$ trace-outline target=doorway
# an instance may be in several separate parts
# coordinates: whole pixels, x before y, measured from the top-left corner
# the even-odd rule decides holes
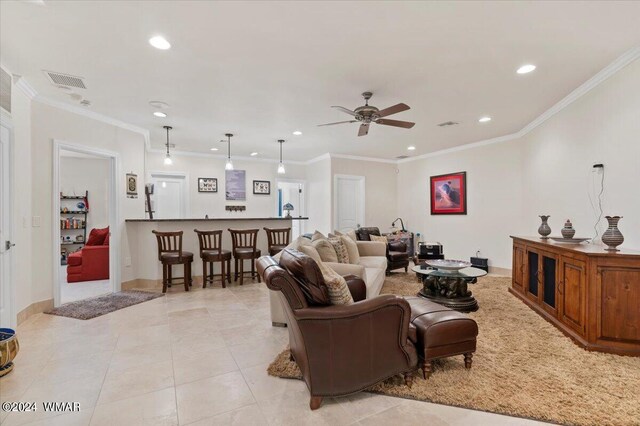
[[[0,325],[4,327],[15,327],[16,323],[16,318],[14,310],[14,295],[12,267],[12,258],[11,247],[13,246],[12,237],[11,196],[12,192],[11,169],[11,146],[12,128],[10,122],[3,117],[0,123],[0,236],[0,243],[2,244],[0,248]]]
[[[117,171],[118,157],[116,153],[63,143],[54,140],[54,154],[53,217],[58,218],[58,222],[54,221],[54,249],[56,264],[54,276],[54,306],[118,291],[120,286],[118,223]]]
[[[277,179],[276,184],[277,188],[276,211],[278,217],[284,217],[288,214],[284,207],[288,204],[294,208],[289,213],[294,217],[306,217],[306,204],[305,200],[306,190],[306,182],[302,180],[288,179]],[[305,221],[301,220],[292,220],[292,229],[291,240],[293,241],[299,236],[305,234]]]
[[[188,179],[186,173],[172,172],[151,172],[149,181],[153,186],[150,196],[153,212],[154,210],[154,219],[180,219],[189,217],[190,213],[189,209],[188,190]]]
[[[341,230],[356,229],[364,224],[365,214],[365,176],[341,175],[334,175],[334,229]]]

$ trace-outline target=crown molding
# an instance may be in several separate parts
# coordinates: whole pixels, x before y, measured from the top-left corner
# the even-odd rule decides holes
[[[34,100],[37,95],[37,91],[30,85],[26,79],[21,76],[13,74],[12,76],[15,80],[14,86],[18,88],[29,100]]]
[[[387,159],[371,157],[358,156],[354,155],[336,154],[331,153],[328,155],[332,158],[354,160],[358,161],[377,162],[391,164],[397,164],[399,160],[391,159]]]
[[[188,151],[179,151],[174,149],[169,153],[173,156],[194,157],[199,157],[203,158],[225,160],[227,159],[227,155],[221,154],[212,154]],[[237,160],[253,162],[263,162],[276,164],[280,163],[278,159],[265,158],[245,156],[232,156],[232,160]],[[155,148],[151,148],[146,151],[149,153],[165,155],[166,154],[165,150]],[[300,161],[284,161],[284,165],[306,165],[308,162]]]
[[[326,153],[321,155],[306,161],[305,164],[308,165],[327,159],[329,159],[330,161],[331,155],[330,153]]]

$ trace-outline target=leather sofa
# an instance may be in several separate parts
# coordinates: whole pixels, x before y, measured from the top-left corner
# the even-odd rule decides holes
[[[395,241],[388,241],[386,252],[387,262],[387,273],[393,270],[403,268],[408,272],[409,260],[410,256],[407,244],[402,241],[397,240]],[[379,228],[375,227],[363,227],[356,230],[356,235],[359,240],[364,241],[370,241],[370,235],[380,236],[381,234]]]
[[[356,302],[350,305],[330,305],[328,291],[316,262],[300,252],[286,248],[281,254],[279,264],[273,257],[263,256],[257,262],[257,268],[269,289],[282,295],[284,312],[288,325],[291,355],[299,367],[310,393],[310,406],[311,410],[319,408],[323,397],[341,396],[360,391],[376,383],[398,374],[405,374],[405,380],[409,386],[418,361],[416,349],[410,338],[411,308],[405,299],[392,295],[384,295],[369,299],[361,300],[361,295],[354,294],[354,289],[362,288],[364,282],[354,276],[349,279],[349,286]]]
[[[387,259],[385,255],[385,244],[380,242],[368,241],[358,241],[356,242],[361,260],[356,264],[349,264],[328,262],[324,262],[335,271],[342,276],[352,275],[360,278],[364,281],[366,288],[366,298],[369,299],[379,295],[384,283],[385,273],[387,266]],[[285,326],[287,322],[283,307],[283,302],[278,292],[270,292],[270,300],[271,318],[273,326]],[[285,248],[297,250],[301,245],[310,245],[311,241],[307,238],[303,237],[299,237]],[[279,261],[279,254],[273,257]]]

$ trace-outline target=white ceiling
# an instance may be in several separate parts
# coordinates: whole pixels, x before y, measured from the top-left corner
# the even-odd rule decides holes
[[[171,142],[180,150],[207,153],[213,145],[223,152],[226,146],[218,142],[227,131],[236,134],[231,147],[236,156],[258,151],[262,157],[277,158],[277,139],[286,138],[285,159],[306,160],[327,152],[384,158],[407,154],[409,144],[418,147],[410,155],[419,155],[516,132],[630,48],[640,45],[640,2],[305,2],[75,1],[46,1],[44,6],[33,3],[2,1],[0,5],[0,52],[2,63],[13,72],[22,75],[41,95],[78,105],[46,79],[43,69],[85,77],[88,89],[77,91],[92,102],[91,110],[151,130],[151,146],[161,148],[165,141],[164,124],[173,125]],[[366,90],[375,92],[371,104],[382,108],[405,101],[412,109],[389,118],[417,122],[412,130],[373,125],[367,137],[356,137],[358,124],[319,128],[317,124],[350,119],[347,115],[329,107],[337,104],[352,109],[363,104],[360,93]],[[153,118],[150,100],[169,102],[168,119]],[[154,50],[146,40],[160,33],[173,45],[169,51]],[[537,70],[527,76],[514,73],[524,63],[537,64]],[[435,125],[450,120],[461,122],[460,126],[441,128]],[[494,118],[490,123],[480,124],[476,120],[485,114]],[[292,130],[302,130],[303,136],[292,136]]]

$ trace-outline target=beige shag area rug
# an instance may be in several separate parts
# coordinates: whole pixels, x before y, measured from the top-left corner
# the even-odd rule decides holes
[[[408,388],[398,376],[371,387],[368,391],[389,395],[571,425],[640,425],[640,358],[628,357],[585,351],[507,291],[511,279],[499,277],[485,277],[470,287],[480,306],[479,311],[468,314],[478,322],[479,334],[472,368],[466,371],[462,356],[439,360],[430,379],[423,380],[421,374],[417,374],[412,388]],[[393,274],[386,279],[382,292],[403,295],[415,295],[421,286],[414,274]],[[280,354],[268,368],[268,373],[272,376],[301,379],[300,372],[295,362],[289,361],[288,349]]]

